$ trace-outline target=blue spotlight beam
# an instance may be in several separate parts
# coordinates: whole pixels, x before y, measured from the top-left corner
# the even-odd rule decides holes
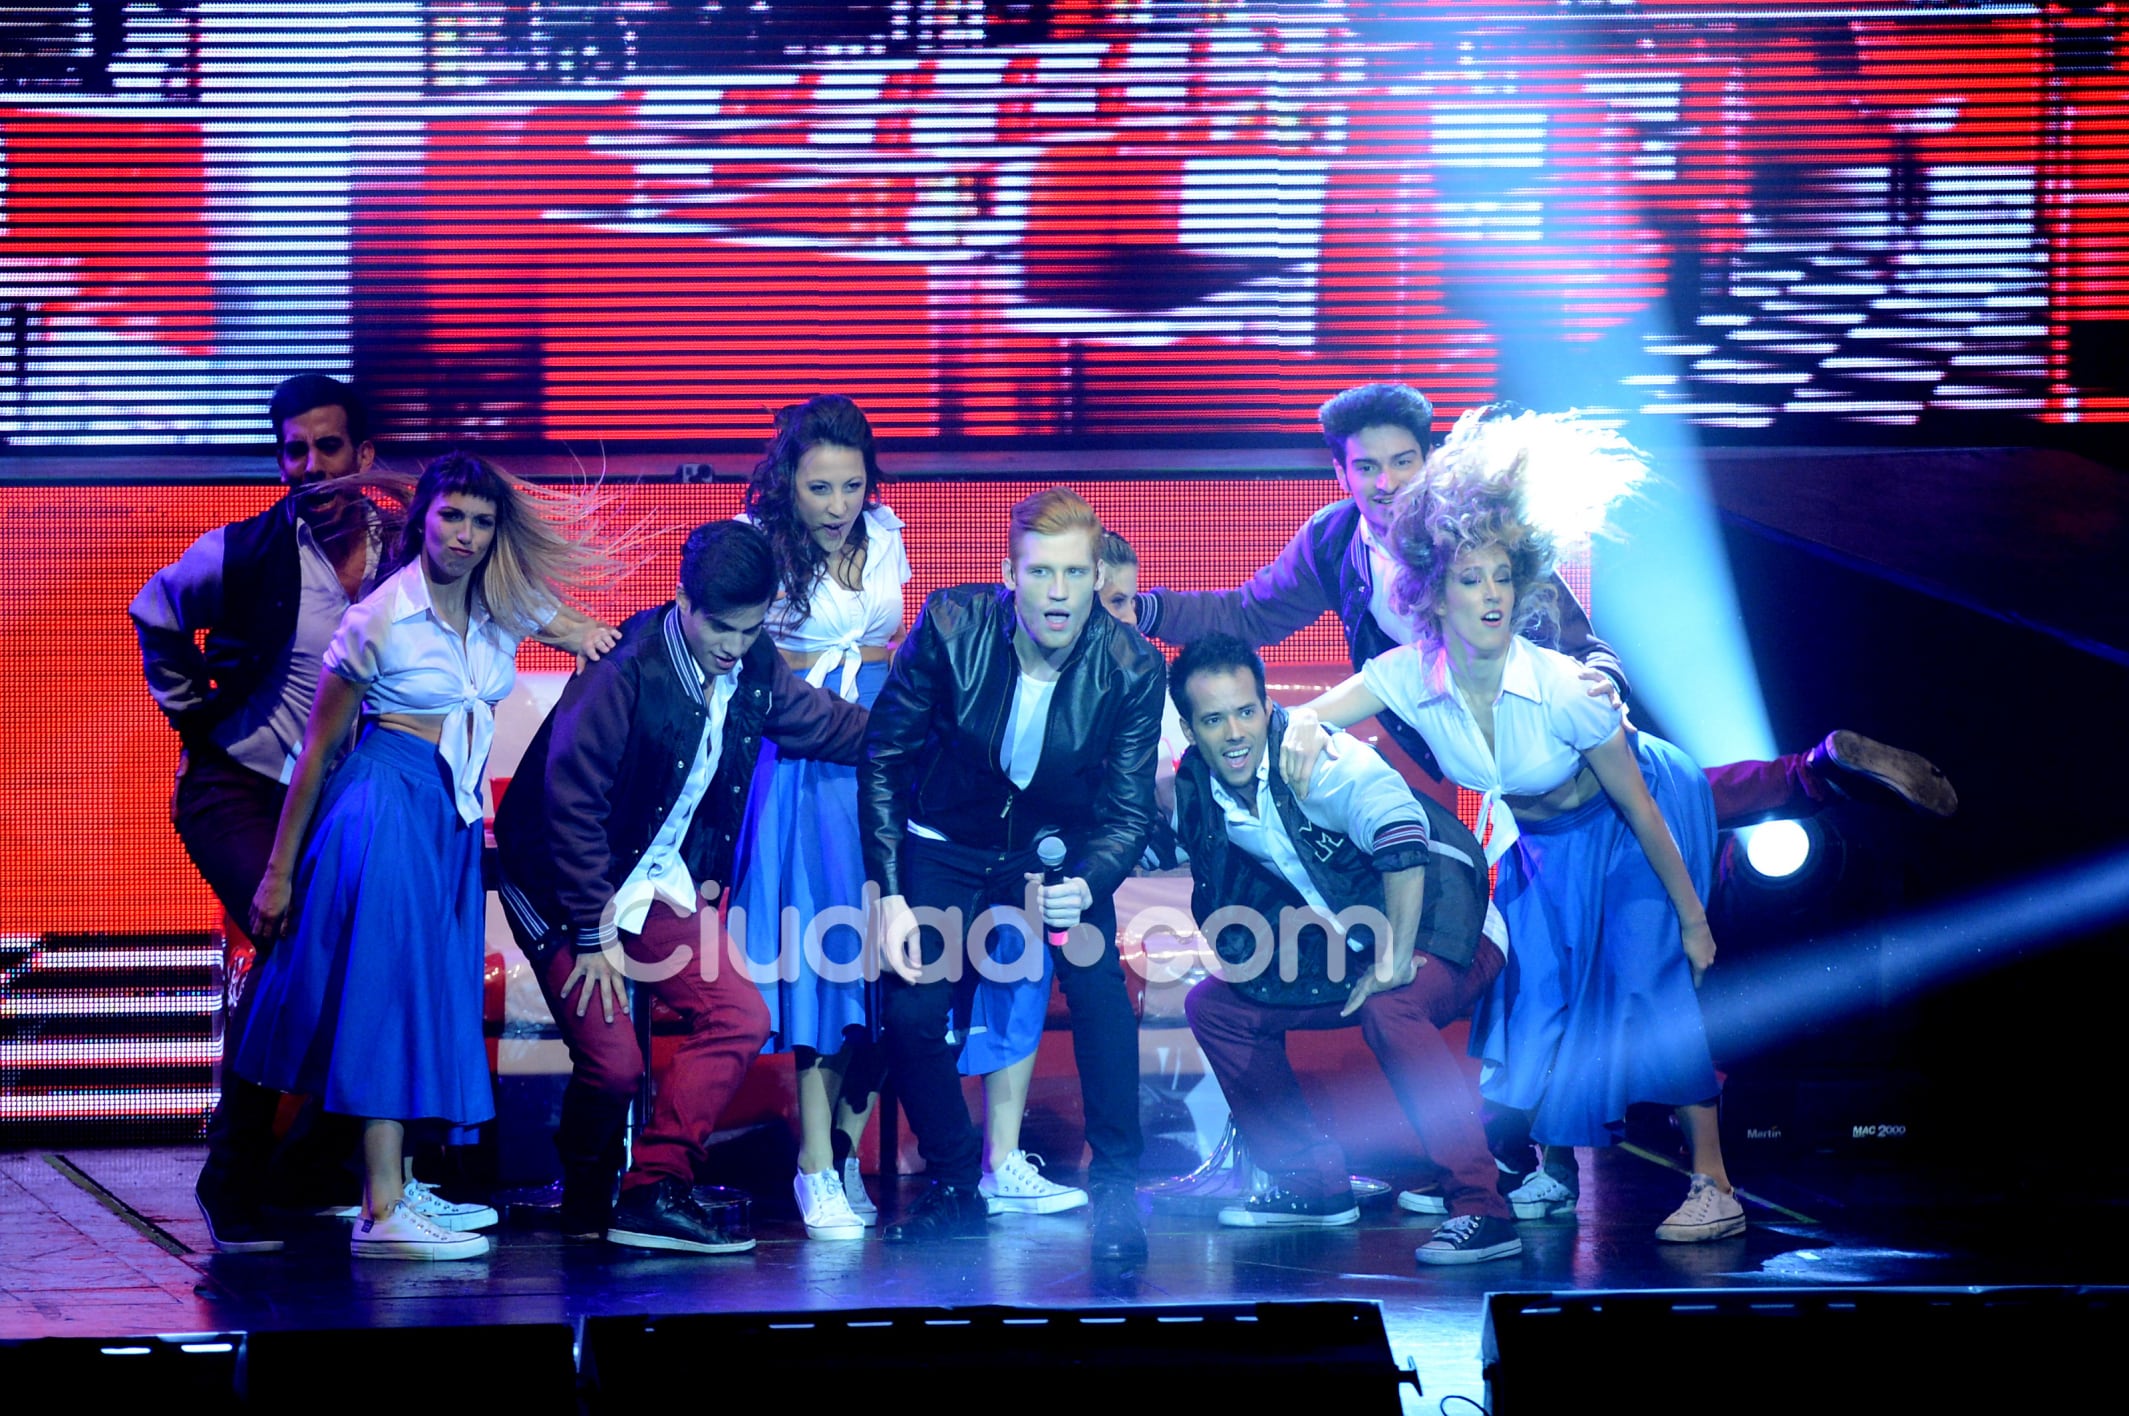
[[[1857,1013],[1996,966],[2008,958],[2113,924],[2129,923],[2129,848],[2118,848],[2081,863],[1999,887],[1913,915],[1898,918],[1737,967],[1703,1006],[1706,1026],[1723,1050],[1750,1050],[1784,1040],[1811,1024]]]
[[[1636,695],[1660,719],[1664,731],[1702,765],[1771,758],[1776,748],[1696,441],[1682,430],[1672,427],[1664,444],[1648,447],[1656,475],[1638,497],[1616,509],[1613,520],[1625,540],[1596,546],[1593,563],[1593,597],[1599,632],[1617,647],[1634,681]]]

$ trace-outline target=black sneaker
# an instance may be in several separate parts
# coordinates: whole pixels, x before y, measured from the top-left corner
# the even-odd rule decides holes
[[[1522,1241],[1512,1222],[1491,1216],[1461,1215],[1449,1219],[1436,1229],[1430,1241],[1415,1251],[1415,1258],[1421,1265],[1447,1265],[1470,1264],[1517,1256],[1524,1250]]]
[[[985,1237],[988,1233],[988,1202],[977,1186],[934,1183],[916,1202],[907,1214],[882,1230],[882,1238],[889,1243],[907,1243],[966,1237]]]
[[[257,1208],[239,1203],[222,1193],[210,1194],[208,1187],[196,1183],[195,1192],[196,1204],[216,1250],[223,1253],[259,1253],[279,1251],[284,1248],[284,1240],[268,1231]]]
[[[1303,1197],[1281,1187],[1274,1186],[1262,1193],[1249,1195],[1239,1203],[1223,1208],[1218,1215],[1219,1224],[1235,1227],[1332,1228],[1357,1223],[1359,1210],[1349,1187],[1344,1193],[1318,1197]]]
[[[1137,1191],[1130,1186],[1111,1185],[1094,1189],[1091,1207],[1090,1235],[1091,1257],[1097,1263],[1134,1265],[1143,1264],[1148,1256],[1147,1238],[1139,1215]]]
[[[608,1242],[628,1247],[705,1254],[737,1253],[754,1249],[756,1243],[743,1217],[744,1210],[737,1206],[723,1207],[714,1215],[695,1200],[687,1183],[675,1178],[664,1178],[655,1183],[624,1190],[605,1235]]]
[[[1807,766],[1840,795],[1852,798],[1886,792],[1909,808],[1930,815],[1947,818],[1957,811],[1957,794],[1942,771],[1921,755],[1888,745],[1852,731],[1840,730],[1831,733],[1807,755]]]

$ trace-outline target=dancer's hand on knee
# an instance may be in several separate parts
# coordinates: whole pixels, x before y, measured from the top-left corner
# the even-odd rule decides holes
[[[1349,1017],[1359,1010],[1370,996],[1404,987],[1415,981],[1419,969],[1426,964],[1426,956],[1415,949],[1410,951],[1388,980],[1384,980],[1372,964],[1356,980],[1341,1011],[1340,1017]]]
[[[919,925],[905,898],[899,895],[882,897],[874,906],[873,933],[876,947],[883,962],[905,981],[913,984],[918,982],[922,969]]]
[[[575,1012],[578,1017],[584,1017],[595,993],[600,997],[605,1022],[612,1024],[616,1016],[615,1006],[618,1000],[621,1015],[626,1016],[630,1011],[624,976],[601,951],[578,954],[572,971],[561,990],[561,996],[566,1000],[572,990],[582,985]]]
[[[1708,968],[1712,966],[1716,956],[1716,945],[1707,921],[1703,918],[1696,924],[1685,926],[1682,931],[1682,940],[1687,957],[1692,966],[1694,987],[1699,987]]]

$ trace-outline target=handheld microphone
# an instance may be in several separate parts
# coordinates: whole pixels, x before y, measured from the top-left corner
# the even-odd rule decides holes
[[[1043,868],[1042,884],[1046,887],[1062,884],[1065,879],[1063,867],[1067,854],[1067,849],[1061,837],[1053,834],[1042,837],[1037,844],[1036,851]],[[1069,937],[1069,930],[1048,930],[1045,935],[1049,946],[1063,948]]]

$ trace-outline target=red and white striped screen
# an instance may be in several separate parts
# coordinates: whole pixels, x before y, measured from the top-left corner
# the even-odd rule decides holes
[[[2120,4],[1537,3],[1533,0],[1191,4],[1143,0],[603,3],[199,3],[11,5],[0,11],[0,443],[18,449],[255,443],[265,394],[287,372],[316,367],[355,375],[401,437],[586,443],[759,437],[766,408],[827,387],[856,395],[889,437],[968,439],[1301,435],[1327,392],[1382,376],[1417,382],[1449,413],[1500,392],[1546,407],[1572,402],[1764,438],[1819,437],[1857,423],[1935,426],[1962,412],[2069,421],[2129,418],[2129,72]]]

